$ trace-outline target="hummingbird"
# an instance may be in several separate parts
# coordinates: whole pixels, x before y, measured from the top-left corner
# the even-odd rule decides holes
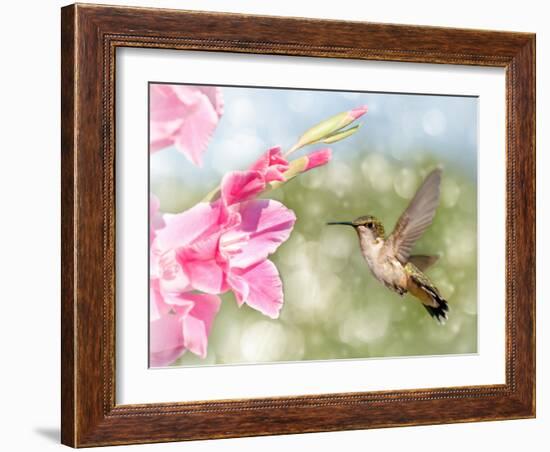
[[[326,225],[346,225],[354,228],[358,236],[361,252],[371,272],[375,278],[389,289],[402,296],[409,293],[419,300],[431,316],[441,323],[446,321],[449,308],[447,302],[436,287],[424,272],[429,267],[437,261],[438,256],[426,255],[410,255],[414,244],[432,223],[439,200],[441,176],[441,169],[438,168],[429,173],[403,213],[399,218],[392,232],[387,238],[382,223],[375,217],[371,215],[361,216],[352,221],[330,222]]]

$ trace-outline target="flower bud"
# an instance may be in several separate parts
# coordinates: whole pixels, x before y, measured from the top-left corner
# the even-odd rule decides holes
[[[313,152],[306,156],[308,160],[308,162],[304,170],[305,171],[324,165],[329,162],[332,156],[332,151],[328,148],[324,148]]]
[[[288,170],[283,173],[284,181],[273,181],[268,185],[272,189],[282,186],[286,182],[297,176],[299,174],[310,170],[311,169],[324,165],[329,162],[332,156],[332,151],[328,148],[323,148],[291,161]]]
[[[281,186],[286,182],[306,170],[308,163],[308,156],[304,156],[290,162],[287,171],[283,172],[284,181],[273,181],[268,184],[272,189],[277,188]]]
[[[323,142],[326,138],[339,132],[367,112],[367,106],[363,106],[336,115],[314,126],[305,132],[291,150],[291,152],[304,146],[318,142]],[[341,139],[346,137],[343,136]]]
[[[359,125],[354,126],[354,127],[340,131],[339,131],[324,138],[321,142],[327,144],[335,143],[336,142],[344,139],[354,134],[359,129],[360,125]]]

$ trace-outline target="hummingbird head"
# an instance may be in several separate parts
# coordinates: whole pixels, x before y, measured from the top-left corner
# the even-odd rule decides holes
[[[350,222],[330,222],[326,225],[345,225],[352,226],[357,232],[360,235],[368,236],[374,240],[385,237],[385,233],[384,228],[381,222],[375,217],[370,215],[362,216]]]

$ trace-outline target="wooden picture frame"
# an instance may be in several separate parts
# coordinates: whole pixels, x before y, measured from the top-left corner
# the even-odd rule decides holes
[[[75,447],[188,440],[493,420],[535,417],[535,34],[321,20],[73,4],[62,8],[62,360],[62,443]],[[337,58],[502,67],[506,69],[506,384],[499,385],[334,394],[310,396],[133,405],[115,404],[115,162],[115,51],[119,46]]]

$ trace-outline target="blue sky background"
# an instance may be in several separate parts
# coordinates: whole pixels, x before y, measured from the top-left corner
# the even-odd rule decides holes
[[[464,171],[474,182],[477,176],[476,163],[478,108],[478,99],[474,97],[402,94],[299,90],[289,89],[223,87],[225,111],[204,155],[204,167],[198,170],[173,148],[151,155],[151,173],[153,185],[156,179],[179,179],[197,188],[215,186],[227,171],[245,168],[269,147],[276,145],[288,149],[304,131],[313,125],[337,113],[362,105],[367,105],[370,111],[361,119],[362,127],[353,137],[332,146],[335,160],[350,160],[366,150],[405,162],[419,152],[427,153],[444,165],[452,165]]]

